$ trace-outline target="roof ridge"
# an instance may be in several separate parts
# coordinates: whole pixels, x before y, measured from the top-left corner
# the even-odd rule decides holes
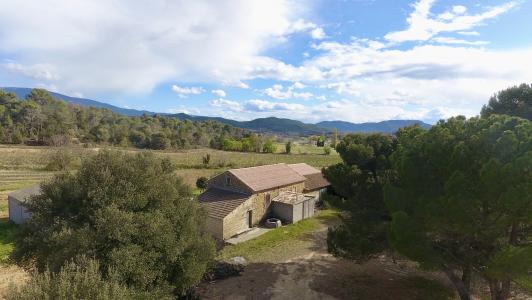
[[[229,169],[228,171],[238,170],[249,169],[264,167],[270,166],[281,165],[288,165],[285,163],[278,163],[274,164],[269,164],[265,165],[255,166],[240,168]]]

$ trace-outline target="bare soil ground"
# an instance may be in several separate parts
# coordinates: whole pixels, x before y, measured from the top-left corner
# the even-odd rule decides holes
[[[255,261],[249,264],[241,275],[223,280],[203,283],[197,289],[200,299],[357,299],[446,299],[454,296],[452,289],[445,277],[439,274],[419,271],[413,263],[402,260],[394,262],[389,258],[384,256],[361,265],[350,261],[333,257],[326,252],[326,227],[298,239],[282,245],[263,255],[259,261]]]

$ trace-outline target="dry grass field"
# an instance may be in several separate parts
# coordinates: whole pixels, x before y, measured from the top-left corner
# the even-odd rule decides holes
[[[312,147],[316,148],[313,154],[284,154],[278,153],[272,154],[258,153],[229,152],[210,149],[194,149],[178,151],[151,151],[158,156],[169,158],[177,167],[177,175],[182,176],[187,183],[194,185],[197,178],[203,176],[209,177],[231,168],[237,168],[279,163],[297,163],[304,162],[316,167],[321,168],[340,162],[340,157],[335,153],[328,155],[323,155],[317,147],[305,145],[305,153],[309,153]],[[79,164],[79,159],[93,154],[103,148],[84,148],[80,147],[58,148],[41,147],[9,146],[0,146],[0,192],[16,190],[39,182],[53,175],[53,172],[45,171],[52,155],[57,151],[68,151],[74,159],[74,165]],[[108,148],[133,153],[147,150],[116,148]],[[203,157],[210,154],[210,162],[207,166],[203,164]]]

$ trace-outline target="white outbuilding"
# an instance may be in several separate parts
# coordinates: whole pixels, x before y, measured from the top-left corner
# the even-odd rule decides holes
[[[30,200],[32,196],[40,194],[41,190],[39,185],[35,185],[30,187],[13,192],[8,195],[9,217],[10,221],[19,224],[23,223],[30,219],[31,219],[31,213],[28,212],[25,206],[25,203]]]

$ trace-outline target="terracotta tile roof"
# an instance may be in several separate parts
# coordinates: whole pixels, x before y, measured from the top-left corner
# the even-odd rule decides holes
[[[238,169],[234,169],[227,171],[231,173],[241,181],[254,192],[258,192],[278,187],[304,182],[306,178],[296,172],[291,168],[285,164],[280,164],[268,165]]]
[[[37,195],[41,193],[41,189],[39,184],[30,187],[19,190],[13,192],[8,194],[8,196],[21,202],[25,202],[32,196]]]
[[[299,174],[303,176],[312,174],[321,173],[321,171],[305,163],[298,163],[296,164],[289,164],[288,167],[289,167],[293,170]]]
[[[198,198],[201,204],[207,209],[209,216],[215,218],[222,219],[244,202],[251,196],[243,194],[220,189],[216,188],[208,188],[205,192],[201,194]]]
[[[312,191],[324,188],[330,185],[330,183],[326,180],[322,174],[323,173],[315,173],[317,174],[312,174],[304,176],[308,179],[305,182],[305,191]]]

